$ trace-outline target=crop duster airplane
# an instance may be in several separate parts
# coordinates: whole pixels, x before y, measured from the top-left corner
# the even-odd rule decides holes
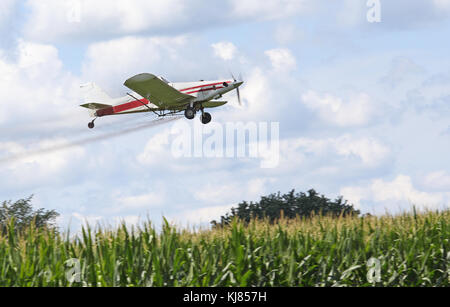
[[[108,96],[99,86],[94,83],[90,83],[80,86],[84,90],[85,98],[85,103],[81,106],[90,110],[91,117],[96,117],[87,125],[91,130],[95,127],[94,123],[97,118],[106,116],[147,112],[152,112],[161,117],[177,115],[179,113],[184,112],[185,117],[191,120],[195,118],[197,112],[201,112],[200,120],[204,124],[210,123],[212,118],[210,113],[205,112],[204,109],[219,107],[225,105],[228,101],[217,101],[225,94],[233,90],[237,90],[239,105],[241,102],[239,87],[245,82],[236,80],[233,75],[233,80],[224,80],[172,83],[163,78],[148,73],[144,73],[135,76],[127,80],[124,85],[135,93],[129,93],[124,97],[114,99]]]

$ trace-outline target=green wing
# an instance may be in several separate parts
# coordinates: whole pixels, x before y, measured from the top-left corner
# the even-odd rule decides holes
[[[137,93],[159,107],[166,109],[173,109],[188,104],[190,100],[195,97],[184,94],[164,82],[152,74],[144,73],[135,76],[127,80],[124,85]]]

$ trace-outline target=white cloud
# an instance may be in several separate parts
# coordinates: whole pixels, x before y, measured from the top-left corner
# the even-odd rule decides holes
[[[121,209],[142,209],[160,206],[164,201],[164,195],[161,193],[152,192],[146,194],[134,196],[122,197],[118,199],[119,205]]]
[[[0,110],[0,123],[13,119],[18,122],[25,118],[31,122],[41,117],[49,118],[51,116],[55,118],[60,115],[71,112],[72,116],[63,124],[67,125],[68,121],[74,121],[79,118],[73,111],[73,106],[78,104],[79,92],[79,79],[64,71],[62,63],[59,58],[57,49],[52,45],[38,44],[19,40],[17,51],[17,59],[13,61],[0,57],[0,82],[2,86],[0,89],[0,99],[3,104]],[[19,102],[20,104],[20,112],[17,112]]]
[[[354,155],[359,157],[365,165],[372,166],[376,166],[388,156],[390,152],[389,148],[375,140],[371,138],[354,139],[347,135],[337,139],[334,143],[334,145],[338,154],[346,156],[350,156]]]
[[[49,0],[30,0],[26,3],[30,12],[30,18],[26,23],[24,32],[27,38],[47,42],[68,39],[92,39],[107,36],[111,38],[117,36],[140,34],[144,33],[161,34],[186,32],[186,29],[202,29],[206,26],[225,24],[231,22],[246,22],[260,20],[283,18],[301,13],[305,8],[301,0],[267,0],[263,2],[252,0],[224,0],[218,5],[205,5],[205,1],[197,0],[186,1],[180,0],[134,0],[132,5],[126,0],[99,0],[95,1],[85,0],[71,1]]]
[[[90,226],[94,226],[98,223],[104,220],[102,216],[96,215],[86,215],[76,212],[75,212],[71,215],[75,218],[81,223],[79,224],[85,225],[86,223]]]
[[[295,58],[289,49],[283,48],[278,48],[280,49],[275,49],[269,50],[265,52],[266,56],[268,56],[271,62],[273,68],[277,71],[290,71],[295,70],[297,66],[297,62]]]
[[[449,191],[450,191],[450,174],[449,174],[445,171],[435,171],[437,172],[433,172],[426,175],[423,181],[424,185],[428,188],[432,190]]]
[[[50,149],[68,142],[63,139],[56,139],[52,140],[45,140],[30,146],[26,146],[13,142],[0,143],[0,162],[3,170],[7,173],[9,178],[8,185],[23,186],[44,182],[64,182],[62,176],[67,174],[74,166],[84,161],[86,152],[82,147],[76,146],[64,151],[54,151]]]
[[[362,138],[356,138],[350,135],[344,135],[337,138],[319,139],[305,138],[289,139],[281,142],[281,153],[285,161],[288,160],[295,159],[301,161],[305,159],[305,154],[312,153],[316,156],[327,156],[329,159],[329,155],[332,154],[350,159],[354,157],[358,158],[362,163],[364,165],[368,167],[374,167],[378,166],[386,160],[390,154],[390,149],[375,139],[366,137]],[[302,152],[304,154],[297,155]]]
[[[400,175],[391,182],[386,182],[380,179],[373,181],[371,188],[373,192],[373,196],[375,201],[380,201],[380,202],[392,200],[395,201],[403,201],[407,200],[413,204],[428,206],[438,205],[442,200],[441,196],[428,193],[416,190],[413,186],[411,178],[404,175]]]
[[[137,158],[138,162],[144,165],[150,166],[151,165],[159,165],[163,161],[170,162],[169,159],[172,160],[169,155],[170,148],[169,145],[169,138],[171,133],[169,129],[165,129],[165,130],[151,137],[148,141],[142,153],[139,154]]]
[[[100,80],[109,84],[114,84],[117,89],[117,79],[122,83],[131,76],[135,74],[147,71],[156,73],[176,68],[185,67],[190,65],[184,57],[182,51],[186,47],[187,39],[183,36],[178,37],[126,37],[109,41],[97,43],[90,45],[86,54],[86,59],[83,65],[83,75],[86,80]],[[168,69],[167,63],[172,63]]]
[[[259,118],[262,120],[266,118],[273,118],[273,113],[268,115],[267,110],[272,109],[274,113],[279,110],[274,110],[271,106],[274,98],[270,83],[270,76],[262,69],[258,67],[254,67],[246,77],[244,86],[241,89],[241,95],[245,104],[244,111],[237,109],[237,111],[232,113],[227,112],[223,115],[230,121],[243,120],[247,121],[250,118]],[[237,99],[232,101],[238,108]]]
[[[208,184],[202,187],[202,188],[195,192],[195,198],[204,202],[218,203],[222,203],[225,201],[229,201],[230,196],[232,198],[236,190],[240,188],[238,184],[229,184],[221,183],[223,184],[217,183],[219,184]]]
[[[306,9],[306,1],[302,0],[267,0],[263,1],[257,0],[231,0],[232,7],[232,14],[238,17],[245,18],[270,19],[283,18],[298,14]]]
[[[450,0],[433,0],[433,2],[436,7],[436,8],[446,10],[450,10]]]
[[[442,193],[430,193],[416,189],[413,185],[411,178],[409,176],[399,175],[392,181],[386,181],[382,179],[375,179],[367,186],[352,186],[342,188],[340,193],[348,200],[360,208],[363,205],[371,202],[375,204],[375,208],[379,213],[386,209],[391,212],[400,209],[410,209],[413,205],[419,208],[440,208],[444,205],[449,206],[450,200],[446,194]]]
[[[302,95],[302,101],[305,106],[318,113],[319,117],[325,122],[338,126],[343,127],[364,125],[368,123],[371,117],[373,108],[371,104],[371,98],[365,93],[361,93],[352,95],[345,101],[341,98],[328,94],[321,95],[311,90]]]
[[[59,73],[62,67],[62,63],[58,56],[58,50],[54,46],[22,41],[19,41],[18,50],[19,54],[17,66],[32,75],[37,75],[43,71],[45,71],[50,74],[55,73]]]
[[[211,45],[214,51],[215,56],[227,61],[232,60],[235,56],[237,52],[237,48],[236,47],[233,43],[229,42],[219,42]]]
[[[120,225],[124,222],[127,227],[134,226],[134,227],[139,226],[142,221],[141,217],[136,215],[129,215],[125,216],[115,217],[114,220],[116,225]]]
[[[219,220],[221,216],[226,215],[224,214],[229,213],[233,205],[222,205],[224,206],[219,206],[205,207],[197,209],[188,210],[184,211],[177,215],[172,216],[170,219],[178,222],[187,223],[191,225],[199,225],[205,223],[209,223],[214,220]]]
[[[31,12],[30,17],[25,26],[25,35],[30,38],[47,42],[62,39],[69,37],[73,38],[102,36],[125,35],[146,31],[153,31],[173,28],[175,24],[184,24],[187,20],[186,12],[187,2],[180,0],[155,0],[150,2],[143,0],[134,0],[132,6],[127,0],[103,0],[91,1],[87,0],[71,1],[48,0],[44,1],[38,0],[31,0],[26,3]]]
[[[238,202],[244,199],[255,199],[267,192],[267,185],[274,180],[270,178],[258,178],[256,179],[252,179],[247,182],[235,181],[237,182],[224,182],[219,180],[215,180],[214,183],[205,184],[201,189],[197,190],[194,194],[195,198],[206,203],[215,203]],[[240,198],[236,200],[236,196]]]

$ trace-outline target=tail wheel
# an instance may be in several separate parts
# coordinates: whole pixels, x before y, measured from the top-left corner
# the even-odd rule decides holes
[[[89,129],[93,129],[95,126],[94,122],[90,122],[88,125]]]
[[[195,111],[193,108],[187,108],[185,111],[185,117],[190,120],[194,119],[195,117],[196,112]]]
[[[201,117],[201,121],[203,124],[207,124],[211,122],[212,118],[211,114],[206,112],[204,113],[203,113]]]

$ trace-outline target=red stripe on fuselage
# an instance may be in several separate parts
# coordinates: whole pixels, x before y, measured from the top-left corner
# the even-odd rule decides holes
[[[220,89],[225,87],[222,86],[220,87],[210,88],[206,89],[202,89],[195,91],[185,93],[187,94],[192,94],[200,92],[210,91]]]
[[[195,89],[205,87],[217,85],[220,85],[224,83],[225,82],[218,82],[220,83],[215,83],[202,85],[189,88],[181,89],[178,91],[183,91]],[[226,81],[227,84],[231,83],[231,81]]]
[[[138,100],[130,102],[120,105],[107,108],[99,110],[96,111],[96,116],[100,117],[110,115],[112,115],[123,112],[140,107],[144,105],[148,105],[149,103],[150,102],[146,99],[141,99],[143,100]]]
[[[150,102],[146,99],[140,99],[142,100],[138,100],[134,101],[124,104],[116,106],[113,107],[114,111],[114,113],[118,113],[126,111],[140,107],[144,105],[148,105],[149,103]]]

